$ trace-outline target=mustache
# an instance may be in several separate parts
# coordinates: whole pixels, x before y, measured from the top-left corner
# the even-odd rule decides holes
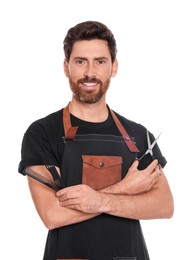
[[[80,80],[79,78],[78,83],[98,83],[99,84],[100,83],[101,85],[102,81],[94,77],[86,77],[81,79]]]

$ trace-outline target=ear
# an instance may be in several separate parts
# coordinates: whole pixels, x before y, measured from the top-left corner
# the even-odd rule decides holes
[[[68,63],[65,59],[64,61],[64,72],[67,78],[68,76],[69,78],[69,70]]]
[[[112,77],[116,77],[115,76],[117,73],[118,67],[118,63],[117,58],[113,63],[112,73]]]

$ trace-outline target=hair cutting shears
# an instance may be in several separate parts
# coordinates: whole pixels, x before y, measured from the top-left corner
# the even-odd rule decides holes
[[[149,153],[150,153],[150,154],[154,160],[153,149],[153,148],[157,142],[159,137],[160,137],[161,133],[159,134],[157,138],[156,138],[152,144],[151,143],[149,133],[147,129],[147,138],[148,148],[144,154],[138,159],[140,161],[143,157]]]

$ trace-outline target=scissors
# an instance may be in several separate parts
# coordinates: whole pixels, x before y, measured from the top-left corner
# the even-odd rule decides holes
[[[153,152],[153,148],[157,142],[159,137],[160,137],[161,133],[159,134],[157,138],[156,138],[152,144],[151,143],[149,133],[147,129],[147,138],[148,148],[144,154],[138,159],[140,161],[143,157],[149,153],[150,153],[150,154],[154,160]]]

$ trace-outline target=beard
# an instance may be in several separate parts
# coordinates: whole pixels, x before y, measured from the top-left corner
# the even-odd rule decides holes
[[[102,81],[96,78],[84,77],[86,78],[80,79],[76,82],[74,82],[69,76],[69,79],[70,87],[73,93],[74,97],[78,100],[83,103],[87,103],[89,104],[98,102],[107,91],[108,88],[110,84],[110,79],[109,79],[103,83]],[[84,83],[94,83],[99,84],[99,85],[98,89],[93,89],[85,90],[79,86]]]

